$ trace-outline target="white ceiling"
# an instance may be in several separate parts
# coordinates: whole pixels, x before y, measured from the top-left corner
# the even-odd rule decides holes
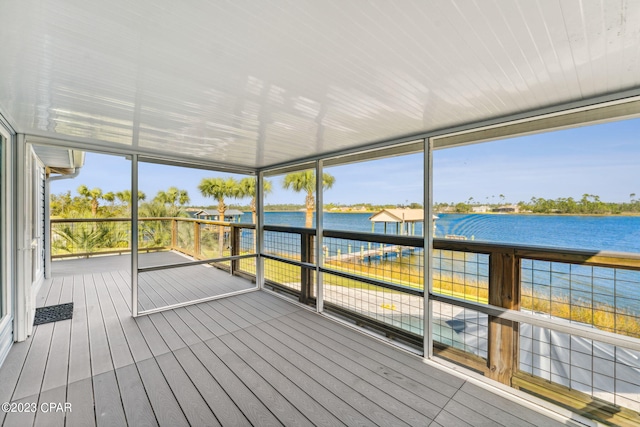
[[[284,1],[236,0],[232,1],[176,0],[1,0],[0,5],[0,111],[20,133],[97,143],[121,144],[138,150],[255,168],[398,137],[528,111],[640,87],[640,1],[589,0],[581,1],[464,1],[308,0]]]

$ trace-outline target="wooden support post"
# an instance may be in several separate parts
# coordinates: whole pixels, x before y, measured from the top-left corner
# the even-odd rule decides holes
[[[518,323],[489,315],[488,360],[488,377],[507,385],[511,386],[513,375],[518,371],[519,345]],[[520,259],[515,257],[514,252],[494,252],[490,255],[489,276],[489,304],[518,311],[520,307]]]
[[[313,294],[313,271],[307,268],[301,267],[301,288],[299,300],[301,303],[308,304]],[[301,236],[300,246],[301,250],[301,262],[308,263],[313,263],[313,236],[309,233],[302,233]]]
[[[242,229],[234,225],[231,225],[231,256],[235,256],[240,255],[240,245],[241,233]],[[231,260],[231,268],[230,272],[232,275],[236,272],[240,270],[240,260]]]
[[[194,257],[197,259],[202,259],[201,253],[200,232],[200,223],[198,222],[194,222]]]
[[[171,249],[175,249],[177,248],[178,234],[178,224],[176,219],[172,219],[171,240]]]

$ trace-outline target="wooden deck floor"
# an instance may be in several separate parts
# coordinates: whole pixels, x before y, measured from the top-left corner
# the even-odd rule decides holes
[[[44,284],[38,302],[48,305],[74,301],[74,319],[37,326],[28,341],[15,344],[0,371],[0,401],[35,405],[36,412],[0,412],[0,424],[7,426],[136,426],[337,425],[441,426],[474,425],[554,426],[562,424],[437,368],[425,364],[418,358],[265,292],[257,291],[134,319],[130,315],[128,274],[123,270],[60,275]],[[71,403],[71,412],[44,412],[43,403]]]
[[[139,311],[148,310],[248,289],[255,287],[255,283],[226,273],[220,270],[207,265],[196,265],[141,273],[138,277]],[[102,272],[120,271],[123,279],[129,282],[131,260],[129,255],[122,255],[58,261],[52,263],[53,276],[75,275],[79,272],[90,274]],[[174,252],[161,252],[140,254],[139,259],[140,267],[148,267],[184,263],[192,259]],[[42,305],[46,294],[41,292],[37,301],[38,306]]]

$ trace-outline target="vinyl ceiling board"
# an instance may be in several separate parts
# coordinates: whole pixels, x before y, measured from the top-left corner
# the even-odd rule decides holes
[[[260,168],[410,135],[513,115],[606,95],[615,96],[640,87],[640,3],[627,1],[585,2],[541,1],[425,2],[420,0],[375,2],[329,0],[283,1],[204,1],[174,2],[167,0],[84,2],[68,0],[4,0],[0,5],[3,24],[0,28],[0,111],[19,133],[105,146],[112,146],[186,160],[194,159],[245,168]]]

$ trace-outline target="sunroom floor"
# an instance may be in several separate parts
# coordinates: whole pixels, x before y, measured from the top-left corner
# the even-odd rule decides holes
[[[136,318],[130,316],[130,275],[124,270],[92,268],[85,272],[78,265],[66,270],[59,265],[57,274],[43,284],[37,299],[39,305],[75,302],[73,319],[35,326],[32,337],[14,345],[0,372],[0,402],[13,402],[16,412],[0,412],[0,424],[5,426],[54,425],[81,426],[102,425],[225,426],[248,425],[364,425],[417,426],[488,425],[541,426],[565,425],[567,421],[547,412],[533,410],[471,381],[425,362],[420,358],[262,290]],[[215,269],[225,281],[229,274]]]

